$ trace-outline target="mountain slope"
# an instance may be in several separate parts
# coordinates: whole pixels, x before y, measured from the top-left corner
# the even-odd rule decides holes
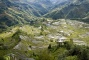
[[[87,0],[82,0],[84,1],[80,0],[76,0],[70,1],[71,0],[60,1],[63,2],[58,4],[54,4],[49,0],[0,0],[0,28],[7,28],[7,27],[19,24],[27,23],[31,23],[33,19],[34,21],[38,19],[37,17],[39,17],[45,14],[46,14],[45,17],[49,17],[55,19],[63,18],[72,19],[89,19],[88,16],[89,18],[89,6],[88,8],[89,4],[89,1]],[[60,0],[56,0],[58,1]]]
[[[49,2],[44,0],[46,2],[38,1],[39,3],[28,2],[24,0],[0,0],[0,28],[6,28],[13,25],[27,23],[31,21],[32,20],[34,20],[34,16],[36,19],[36,16],[40,16],[48,12],[49,9],[48,9],[51,4],[50,0]]]
[[[51,3],[50,0],[0,0],[0,37],[0,60],[89,60],[89,24],[83,22],[77,21],[79,19],[80,20],[84,20],[89,19],[88,4],[88,0],[73,0],[70,2],[66,0],[56,0],[58,1],[55,3]],[[49,17],[50,14],[50,18],[45,18],[41,15],[45,15],[43,14],[47,14],[44,16]],[[58,20],[55,20],[51,19],[51,17],[55,19],[56,19]],[[1,29],[5,29],[5,31],[1,31]],[[70,20],[72,19],[77,19],[77,20]],[[63,18],[62,19],[58,19],[59,18]],[[57,2],[59,1],[61,1],[62,2]]]
[[[51,6],[52,6],[52,2],[49,0],[19,0],[19,3],[27,4],[33,7],[34,8],[42,15],[48,12]],[[18,3],[18,0],[17,1],[15,0],[14,2]],[[35,13],[36,13],[36,12],[35,11]]]
[[[80,0],[81,1],[77,0],[76,1],[72,1],[71,3],[64,5],[60,8],[58,5],[58,7],[54,7],[56,8],[44,16],[49,17],[50,17],[54,19],[63,18],[73,19],[82,18],[86,17],[88,12],[89,12],[89,6],[88,8],[89,4],[89,1],[85,0],[82,1]]]

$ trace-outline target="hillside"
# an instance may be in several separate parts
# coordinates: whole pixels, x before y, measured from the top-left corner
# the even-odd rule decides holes
[[[67,19],[76,19],[83,18],[87,17],[87,16],[89,12],[89,7],[88,9],[89,3],[89,1],[85,0],[81,1],[82,0],[76,0],[78,1],[73,0],[75,1],[69,2],[68,1],[66,5],[63,5],[60,9],[60,5],[56,7],[54,8],[56,9],[54,9],[50,12],[45,15],[46,17],[50,17],[54,19],[64,18]]]
[[[87,49],[88,49],[87,47],[83,47],[83,45],[86,46],[88,46],[89,42],[88,40],[89,38],[89,24],[87,24],[83,22],[74,21],[62,19],[57,20],[45,19],[45,21],[40,23],[43,23],[41,24],[36,24],[39,25],[38,27],[32,26],[28,24],[21,26],[17,26],[13,27],[9,30],[0,34],[0,60],[2,56],[3,57],[5,58],[3,59],[8,59],[12,60],[17,59],[17,60],[22,59],[20,60],[26,59],[24,60],[28,59],[41,60],[41,59],[46,60],[50,60],[65,59],[75,59],[77,60],[78,58],[81,59],[84,57],[79,57],[83,55],[77,53],[82,53],[82,50],[85,51],[85,50],[82,49]],[[65,41],[66,44],[62,45],[60,45],[58,44],[58,40],[62,39],[60,38],[66,38]],[[70,51],[79,51],[79,52],[73,54],[73,53]],[[60,57],[63,56],[63,58]],[[73,55],[72,57],[72,53]],[[69,57],[71,56],[71,58]],[[68,44],[69,43],[71,44]],[[66,45],[67,44],[69,45]],[[47,57],[49,58],[46,58]]]
[[[89,1],[87,0],[0,0],[0,60],[89,60],[89,6]]]
[[[89,11],[89,7],[88,9],[89,3],[87,0],[82,1],[80,0],[81,2],[80,4],[79,1],[74,1],[76,0],[72,1],[68,0],[62,1],[61,0],[59,4],[58,2],[60,1],[55,1],[49,0],[51,1],[45,0],[35,0],[37,1],[33,0],[32,1],[28,0],[0,0],[1,3],[0,4],[1,9],[0,10],[0,22],[1,20],[0,24],[0,28],[3,28],[4,29],[9,27],[13,25],[20,24],[20,25],[24,23],[27,24],[27,23],[32,21],[32,19],[33,21],[35,16],[36,19],[34,20],[38,19],[38,17],[44,16],[49,18],[58,19],[62,18],[69,19],[73,19],[82,21],[87,22],[89,18],[88,19],[89,13],[88,15]],[[53,3],[51,2],[55,2],[55,4]],[[2,29],[1,30],[2,32]]]
[[[32,20],[33,20],[34,17],[43,15],[49,11],[47,10],[49,10],[47,6],[52,4],[50,2],[50,4],[46,2],[42,3],[38,2],[40,3],[34,3],[30,2],[26,3],[25,1],[23,4],[23,1],[17,0],[18,1],[14,0],[0,0],[1,3],[0,4],[1,9],[0,10],[0,28],[4,28],[3,29],[16,24],[21,24],[29,22]]]

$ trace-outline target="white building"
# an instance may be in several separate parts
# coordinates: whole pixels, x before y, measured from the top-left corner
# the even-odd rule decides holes
[[[60,38],[56,41],[60,43],[62,42],[66,42],[64,41],[68,39],[65,37],[58,37]]]
[[[58,41],[57,39],[57,44],[60,46],[64,45],[64,42],[68,39],[65,37],[59,37]]]

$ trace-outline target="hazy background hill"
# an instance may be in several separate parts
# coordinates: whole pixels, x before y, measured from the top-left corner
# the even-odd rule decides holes
[[[50,17],[54,19],[65,18],[71,19],[84,18],[88,15],[89,11],[88,5],[89,7],[89,1],[87,0],[75,0],[73,1],[68,1],[63,4],[63,2],[61,7],[60,8],[60,4],[56,5],[56,7],[51,11],[44,16],[49,17]]]

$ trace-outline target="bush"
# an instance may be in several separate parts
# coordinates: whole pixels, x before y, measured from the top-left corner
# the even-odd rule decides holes
[[[64,59],[65,60],[78,60],[77,56],[69,56]]]
[[[84,47],[81,51],[81,54],[79,56],[80,59],[83,60],[89,60],[89,50],[85,48]]]
[[[38,55],[37,53],[36,60],[54,60],[54,56],[52,55],[50,55],[52,54],[47,51],[41,51]]]
[[[0,60],[5,60],[4,57],[0,57]]]
[[[71,56],[76,56],[74,55],[79,56],[77,57],[81,60],[89,60],[89,50],[87,46],[82,46],[74,45],[69,51],[68,55]]]
[[[73,45],[69,42],[64,42],[64,47],[68,50],[70,50],[71,49]]]
[[[69,51],[69,55],[73,55],[72,56],[80,54],[81,47],[76,45],[74,45]]]
[[[49,49],[53,48],[51,46],[51,44],[49,44],[48,49]]]

